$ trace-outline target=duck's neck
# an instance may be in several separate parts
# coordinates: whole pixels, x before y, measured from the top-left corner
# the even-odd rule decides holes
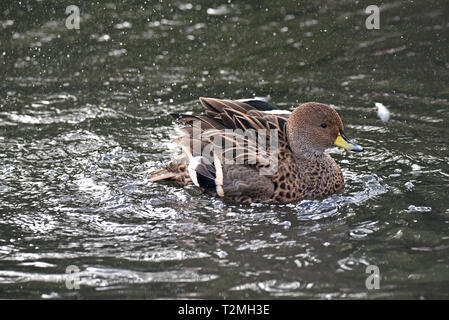
[[[333,158],[329,155],[323,152],[303,152],[298,156],[294,155],[295,160],[300,167],[309,166],[319,172],[324,172],[332,175],[335,183],[341,186],[344,180],[341,170]],[[321,180],[325,175],[313,175],[312,178],[313,181],[317,180]]]
[[[309,139],[307,135],[304,135],[297,137],[295,131],[290,130],[288,137],[289,144],[291,149],[294,156],[297,160],[302,161],[306,160],[313,161],[321,159],[325,157],[325,152],[324,154],[325,149],[320,149],[312,146],[311,140]]]
[[[326,154],[322,151],[317,150],[313,150],[306,148],[298,148],[297,150],[293,150],[293,154],[296,160],[300,162],[305,160],[306,161],[310,161],[314,162],[317,161],[321,161],[326,158]]]

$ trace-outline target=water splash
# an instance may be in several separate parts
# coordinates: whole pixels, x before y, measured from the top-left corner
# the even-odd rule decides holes
[[[352,191],[349,195],[337,194],[318,200],[304,200],[295,206],[298,213],[298,219],[303,221],[314,220],[318,220],[330,217],[338,216],[342,212],[341,208],[351,205],[361,205],[365,202],[387,192],[388,188],[381,184],[382,180],[375,175],[366,175],[356,176],[352,175],[351,180],[345,182],[347,184],[356,183],[358,186],[358,191]]]

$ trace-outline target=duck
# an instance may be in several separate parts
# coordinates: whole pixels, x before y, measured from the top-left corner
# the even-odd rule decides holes
[[[288,203],[300,200],[327,196],[337,192],[344,187],[344,178],[341,170],[333,158],[324,151],[335,146],[354,152],[362,152],[364,148],[345,137],[342,120],[336,110],[328,105],[316,102],[308,102],[300,105],[291,112],[282,110],[267,101],[253,99],[235,100],[200,97],[199,101],[206,111],[201,114],[170,114],[182,125],[179,137],[173,141],[181,147],[181,153],[163,168],[150,172],[150,182],[168,181],[180,187],[194,185],[204,192],[212,196],[242,203]]]

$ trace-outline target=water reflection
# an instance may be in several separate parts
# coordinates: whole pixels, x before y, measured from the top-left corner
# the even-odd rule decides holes
[[[64,12],[64,5],[51,1],[36,5],[6,1],[0,16],[0,62],[3,77],[0,104],[0,282],[4,298],[284,298],[447,298],[449,205],[445,187],[449,185],[449,171],[447,151],[448,119],[447,9],[438,1],[407,3],[396,1],[382,7],[382,27],[376,31],[364,30],[364,3],[303,1],[299,7],[296,1],[221,4],[176,2],[139,5],[130,2],[82,4],[83,18],[80,31],[67,30],[58,12]],[[168,148],[175,133],[169,112],[200,112],[199,95],[234,99],[261,96],[288,110],[304,101],[317,101],[332,104],[342,116],[348,133],[367,149],[357,156],[333,148],[329,151],[344,171],[346,185],[343,191],[330,197],[285,205],[242,205],[208,197],[194,189],[147,183],[147,173],[172,158]],[[365,290],[366,265],[378,264],[384,279],[378,292]],[[65,287],[68,265],[79,266],[82,278],[78,292]],[[375,102],[389,107],[390,119],[386,124],[378,118]]]

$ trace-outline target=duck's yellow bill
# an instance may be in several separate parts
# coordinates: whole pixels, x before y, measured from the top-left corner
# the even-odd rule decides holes
[[[360,152],[364,150],[361,146],[351,142],[349,139],[347,139],[343,133],[339,133],[335,141],[334,140],[334,145],[351,151]]]

